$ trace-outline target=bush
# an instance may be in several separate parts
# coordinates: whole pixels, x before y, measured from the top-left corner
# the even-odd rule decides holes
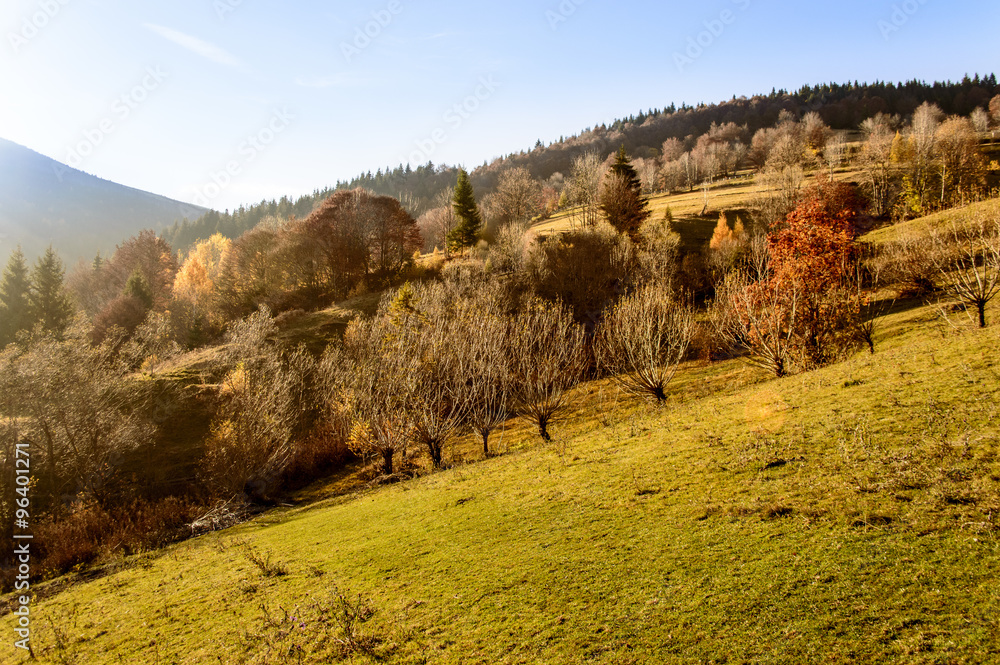
[[[571,231],[560,236],[537,241],[529,252],[524,274],[529,291],[551,302],[559,302],[571,308],[575,320],[591,327],[596,325],[605,309],[614,304],[630,285],[635,275],[637,262],[635,246],[627,236],[620,234],[608,224],[600,224],[593,228]]]
[[[190,535],[189,525],[205,508],[200,502],[188,498],[172,497],[155,502],[137,501],[128,505],[108,510],[93,502],[76,503],[69,512],[61,516],[47,516],[38,521],[34,528],[39,557],[38,568],[45,577],[59,576],[78,567],[120,554],[128,555],[137,554],[160,548]]]

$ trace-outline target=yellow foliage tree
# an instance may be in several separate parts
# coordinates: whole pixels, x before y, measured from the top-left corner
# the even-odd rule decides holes
[[[231,247],[231,241],[220,234],[215,234],[207,240],[200,242],[189,252],[175,278],[173,293],[175,298],[186,303],[190,306],[195,317],[204,316],[210,307],[213,300],[218,279],[224,259]]]

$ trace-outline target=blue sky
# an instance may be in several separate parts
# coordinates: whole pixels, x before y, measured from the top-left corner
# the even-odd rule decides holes
[[[993,0],[947,3],[942,0],[854,0],[816,3],[757,0],[715,0],[697,3],[590,0],[475,2],[388,0],[341,2],[257,0],[5,0],[0,13],[0,136],[99,176],[131,186],[221,209],[283,195],[299,195],[360,173],[405,161],[476,165],[495,157],[648,108],[705,102],[821,82],[959,78],[967,73],[1000,71],[994,31],[1000,20],[1000,5]]]

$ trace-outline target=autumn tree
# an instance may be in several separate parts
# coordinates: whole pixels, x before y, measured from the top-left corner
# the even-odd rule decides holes
[[[216,290],[222,271],[222,266],[226,256],[231,249],[232,241],[219,234],[214,234],[209,239],[199,242],[188,253],[177,272],[173,286],[173,294],[175,299],[189,306],[195,319],[205,316],[211,311]]]
[[[734,267],[745,247],[749,236],[741,219],[737,216],[734,227],[730,228],[726,212],[721,213],[708,247],[708,263],[711,271],[715,277],[716,281],[720,281]]]
[[[659,403],[666,401],[666,387],[675,374],[688,349],[694,330],[694,313],[690,308],[678,302],[664,285],[646,285],[623,299],[608,312],[598,329],[595,344],[598,362],[628,391],[650,398]]]
[[[620,233],[633,237],[640,227],[650,216],[648,202],[643,198],[641,181],[623,145],[617,155],[604,184],[601,195],[601,208],[610,224]]]
[[[278,253],[278,233],[265,228],[256,228],[245,233],[233,242],[230,251],[226,253],[221,264],[218,285],[217,300],[220,316],[226,320],[237,320],[251,314],[262,304],[267,304],[275,294],[280,292],[283,283],[282,262]],[[323,241],[316,239],[316,245]]]
[[[472,246],[477,242],[483,226],[482,218],[475,197],[471,181],[466,171],[462,168],[459,172],[457,183],[454,191],[453,206],[457,220],[457,225],[449,235],[448,240],[453,250],[459,251]]]
[[[509,352],[512,358],[514,409],[523,418],[537,427],[542,440],[551,441],[549,426],[570,406],[569,391],[580,382],[585,365],[586,353],[583,328],[574,322],[571,312],[562,306],[534,299],[526,305],[512,321]]]
[[[800,364],[806,367],[821,366],[834,360],[855,342],[851,332],[859,307],[848,281],[853,275],[852,268],[855,253],[853,235],[853,211],[845,209],[834,214],[830,213],[819,191],[813,189],[780,228],[772,230],[770,237],[770,268],[775,282],[798,293],[795,327],[795,342]]]
[[[18,247],[10,256],[0,282],[0,348],[14,341],[18,332],[30,330],[33,324],[32,317],[30,296],[31,292],[31,281],[29,275],[29,271],[24,255]]]
[[[975,193],[980,190],[984,182],[985,172],[985,162],[979,150],[977,136],[969,118],[953,117],[944,121],[935,133],[935,151],[940,172],[940,200],[943,205],[969,203]]]
[[[831,213],[828,207],[832,199],[818,186],[812,189],[786,220],[774,226],[769,234],[767,263],[754,279],[746,270],[733,273],[720,290],[718,298],[727,314],[719,318],[723,336],[736,346],[746,349],[754,363],[780,376],[790,373],[793,365],[806,369],[829,363],[857,344],[858,291],[850,281],[853,275],[855,212],[848,208]]]
[[[109,261],[100,270],[106,302],[122,294],[130,278],[138,271],[149,288],[152,299],[152,309],[164,309],[170,301],[177,268],[176,258],[169,244],[150,230],[146,230],[120,244]]]

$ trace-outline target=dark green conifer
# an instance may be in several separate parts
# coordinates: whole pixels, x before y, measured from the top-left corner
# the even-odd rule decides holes
[[[50,245],[42,257],[38,259],[32,271],[30,297],[30,307],[33,323],[40,324],[44,330],[59,336],[65,331],[69,324],[73,313],[72,303],[64,287],[64,269],[62,263]]]
[[[458,222],[456,226],[449,234],[447,239],[450,247],[454,250],[462,250],[477,243],[482,226],[482,221],[470,179],[466,171],[463,169],[459,171],[458,179],[453,198],[453,206]]]
[[[32,323],[30,299],[31,284],[28,267],[23,253],[19,247],[11,254],[0,282],[0,348],[16,340],[17,333],[23,330],[30,330]]]

